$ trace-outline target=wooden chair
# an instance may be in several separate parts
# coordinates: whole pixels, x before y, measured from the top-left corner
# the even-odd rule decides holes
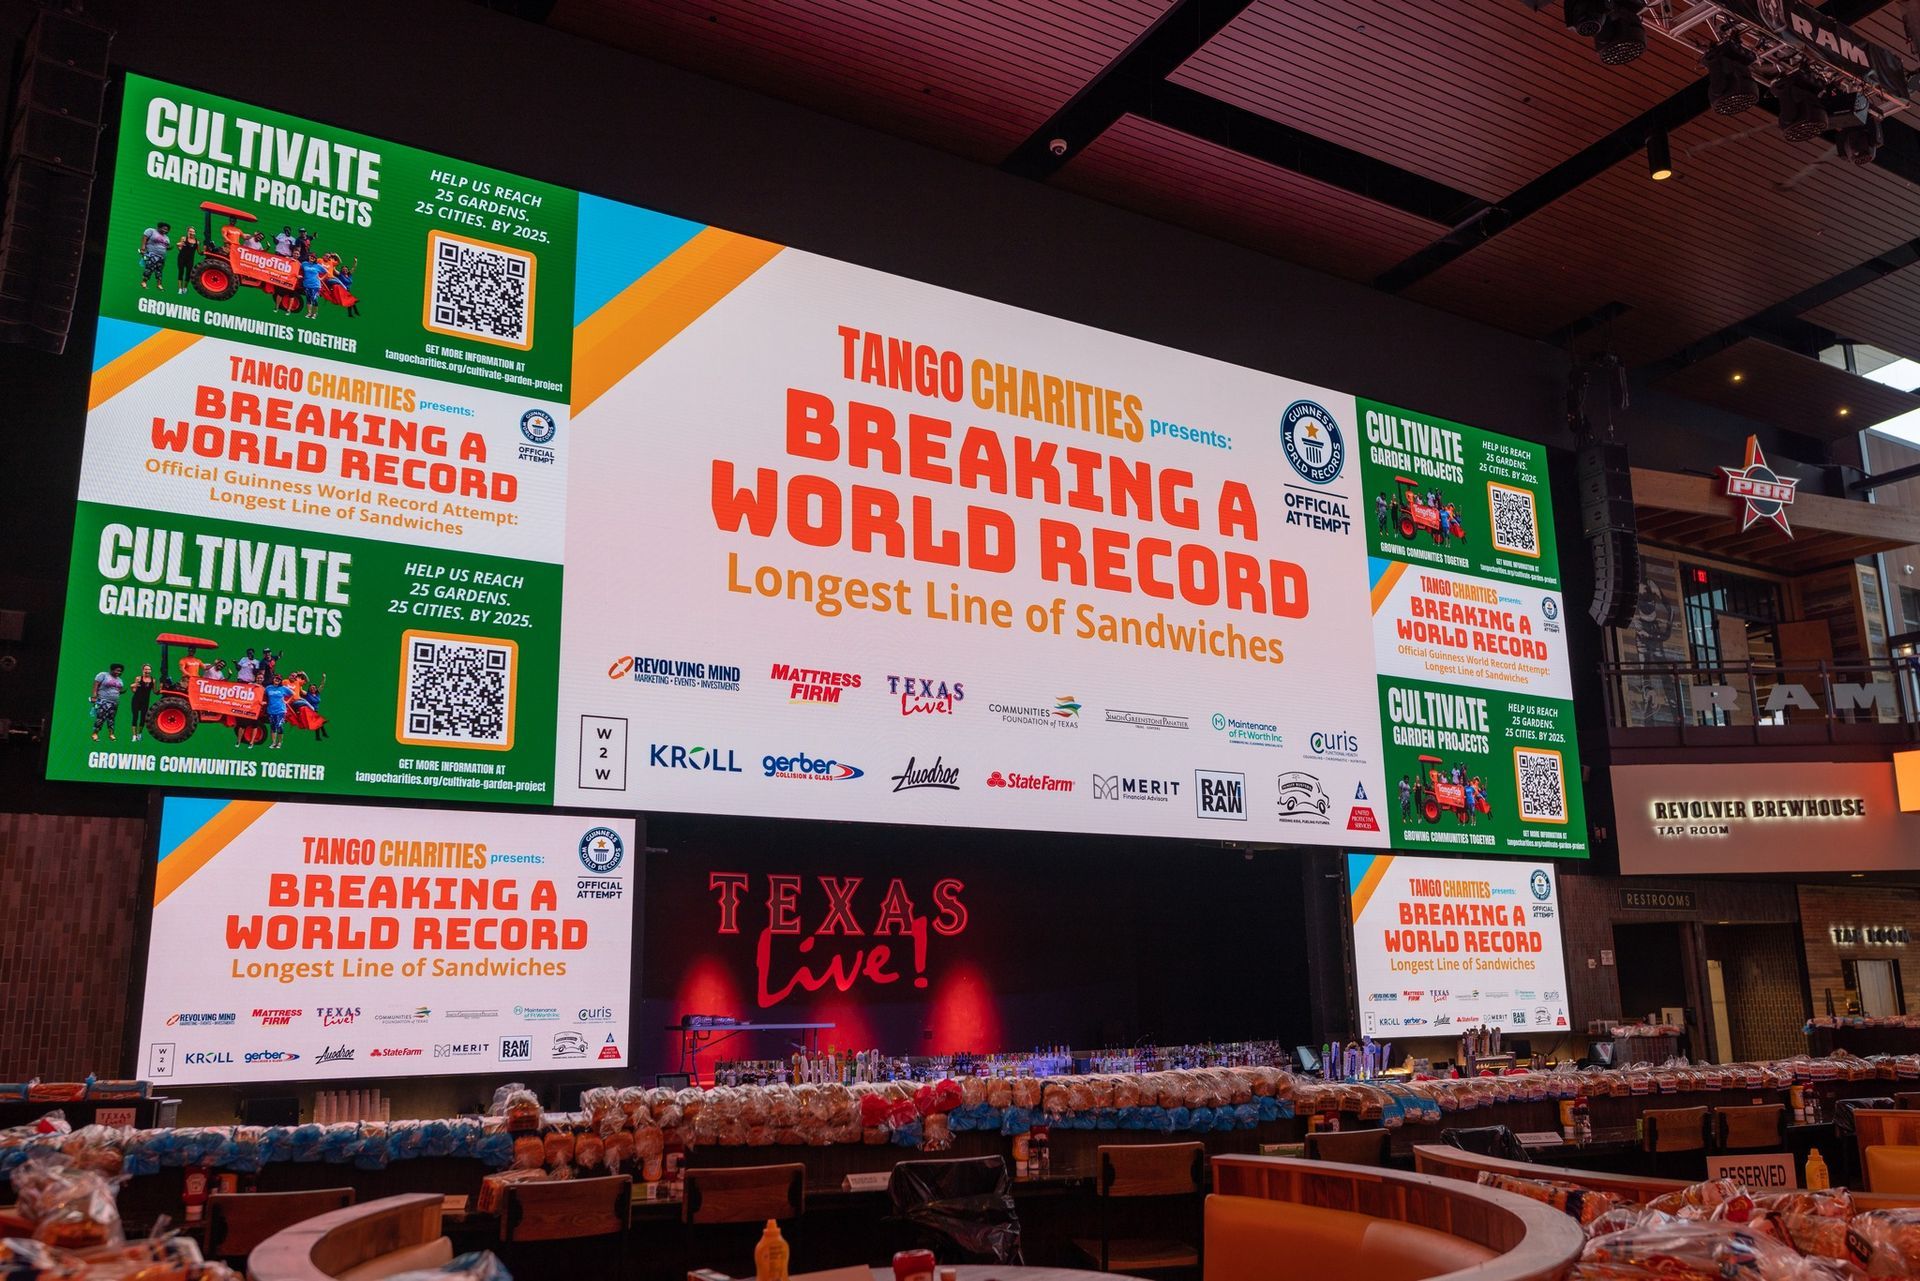
[[[1767,1105],[1723,1107],[1714,1109],[1713,1118],[1716,1152],[1785,1151],[1787,1125],[1784,1105]]]
[[[1900,1110],[1920,1110],[1920,1092],[1898,1092],[1893,1096]]]
[[[1114,1237],[1111,1230],[1114,1200],[1190,1198],[1196,1211],[1205,1186],[1207,1161],[1203,1143],[1103,1145],[1097,1149],[1098,1169],[1097,1195],[1100,1209],[1100,1237],[1096,1240],[1076,1239],[1076,1248],[1097,1262],[1102,1272],[1135,1273],[1198,1268],[1201,1262],[1201,1246],[1185,1240],[1155,1237]]]
[[[1709,1108],[1703,1107],[1649,1110],[1643,1114],[1643,1150],[1651,1156],[1656,1172],[1664,1173],[1683,1166],[1691,1172],[1695,1165],[1689,1154],[1704,1154],[1708,1146]]]
[[[1322,1131],[1305,1135],[1305,1159],[1375,1167],[1387,1166],[1390,1148],[1390,1132],[1383,1127],[1347,1131]]]
[[[722,1168],[687,1168],[684,1173],[683,1221],[690,1225],[741,1223],[797,1218],[805,1212],[805,1165],[798,1163],[765,1166]]]
[[[1883,1191],[1874,1181],[1868,1157],[1874,1147],[1920,1147],[1920,1112],[1885,1109],[1860,1108],[1852,1111],[1850,1120],[1857,1146],[1856,1159],[1868,1190]]]
[[[567,1240],[624,1233],[629,1225],[632,1181],[629,1174],[596,1178],[523,1182],[506,1186],[501,1208],[499,1241],[505,1242],[527,1242]]]
[[[355,1189],[344,1187],[302,1191],[267,1193],[215,1193],[208,1198],[206,1256],[219,1259],[243,1259],[265,1240],[288,1227],[355,1204]]]

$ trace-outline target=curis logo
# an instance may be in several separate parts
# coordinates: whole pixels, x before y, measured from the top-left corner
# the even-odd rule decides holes
[[[696,660],[667,659],[633,655],[621,655],[610,664],[607,673],[609,679],[619,680],[630,679],[636,682],[665,686],[714,691],[739,692],[743,680],[740,666],[710,663]]]
[[[789,703],[838,704],[848,689],[858,689],[861,685],[861,675],[853,673],[797,667],[775,662],[771,666],[770,679],[787,687]]]
[[[651,744],[649,762],[652,767],[741,774],[742,768],[736,763],[734,750],[703,746],[690,747],[668,744]]]
[[[986,787],[1049,792],[1071,792],[1075,786],[1072,780],[1044,774],[1004,773],[995,769],[986,780]]]
[[[583,1023],[598,1022],[611,1022],[613,1018],[613,1010],[609,1007],[581,1007],[576,1014],[576,1020]]]
[[[900,773],[892,776],[894,792],[927,788],[950,790],[958,790],[959,767],[946,767],[939,755],[932,762],[924,767],[917,765],[917,757],[910,757]]]
[[[1316,731],[1309,736],[1309,751],[1316,757],[1350,758],[1359,755],[1360,745],[1357,735],[1348,731]]]
[[[887,678],[890,694],[898,697],[902,715],[931,714],[954,715],[957,704],[965,698],[965,683],[890,674]]]
[[[823,782],[850,781],[864,776],[864,771],[858,767],[832,759],[813,758],[809,754],[802,752],[789,756],[764,756],[762,762],[763,773],[766,778]]]
[[[927,955],[930,937],[950,938],[964,933],[970,921],[962,900],[965,884],[956,878],[937,878],[926,893],[932,910],[924,913],[903,878],[890,878],[875,902],[873,889],[861,896],[867,877],[817,875],[818,897],[806,893],[806,878],[796,874],[764,875],[765,894],[755,891],[753,875],[743,872],[711,872],[708,880],[718,908],[717,935],[734,937],[753,927],[742,924],[743,913],[765,911],[755,939],[758,1007],[765,1010],[797,993],[812,994],[829,988],[843,994],[860,985],[884,989],[907,980],[917,990],[929,987]]]

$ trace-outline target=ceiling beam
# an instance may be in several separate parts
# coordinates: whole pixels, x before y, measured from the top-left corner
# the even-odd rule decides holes
[[[1373,284],[1386,292],[1399,293],[1639,151],[1654,130],[1675,131],[1709,109],[1708,81],[1704,76],[1492,205],[1488,211],[1459,222],[1444,236],[1378,276]],[[1920,136],[1891,120],[1886,122],[1886,143],[1875,163],[1920,185]],[[1883,7],[1889,0],[1832,0],[1821,11],[1849,25]]]
[[[1140,115],[1192,137],[1446,226],[1478,216],[1488,208],[1485,202],[1465,192],[1174,82],[1164,81],[1153,88]]]
[[[1177,0],[1148,28],[1001,162],[1003,171],[1038,180],[1046,180],[1126,114],[1142,110],[1155,87],[1250,6],[1253,0]],[[1055,152],[1055,140],[1065,142],[1065,149]]]
[[[1847,336],[1800,319],[1803,314],[1920,261],[1920,237],[1904,243],[1758,312],[1690,343],[1665,358],[1640,368],[1647,382],[1655,382],[1725,350],[1751,336],[1809,357]]]

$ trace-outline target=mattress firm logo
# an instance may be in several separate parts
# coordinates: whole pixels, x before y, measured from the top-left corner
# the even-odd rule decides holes
[[[857,673],[853,673],[793,666],[782,663],[772,663],[770,670],[770,680],[786,688],[789,703],[839,704],[847,690],[860,688],[863,678]]]
[[[1648,807],[1655,837],[1670,839],[1734,836],[1736,824],[1744,823],[1861,821],[1869,817],[1865,798],[1854,796],[1815,796],[1811,797],[1768,797],[1655,800]]]
[[[619,680],[630,679],[636,682],[665,686],[714,691],[737,692],[741,689],[742,673],[741,667],[695,660],[658,658],[622,655],[610,664],[607,674],[610,679]]]

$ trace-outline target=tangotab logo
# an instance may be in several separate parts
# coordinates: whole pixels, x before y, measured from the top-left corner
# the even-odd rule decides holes
[[[915,757],[910,758],[900,773],[893,776],[894,792],[924,788],[934,788],[948,790],[958,790],[959,767],[946,767],[939,755],[931,763],[923,767],[919,766]]]

